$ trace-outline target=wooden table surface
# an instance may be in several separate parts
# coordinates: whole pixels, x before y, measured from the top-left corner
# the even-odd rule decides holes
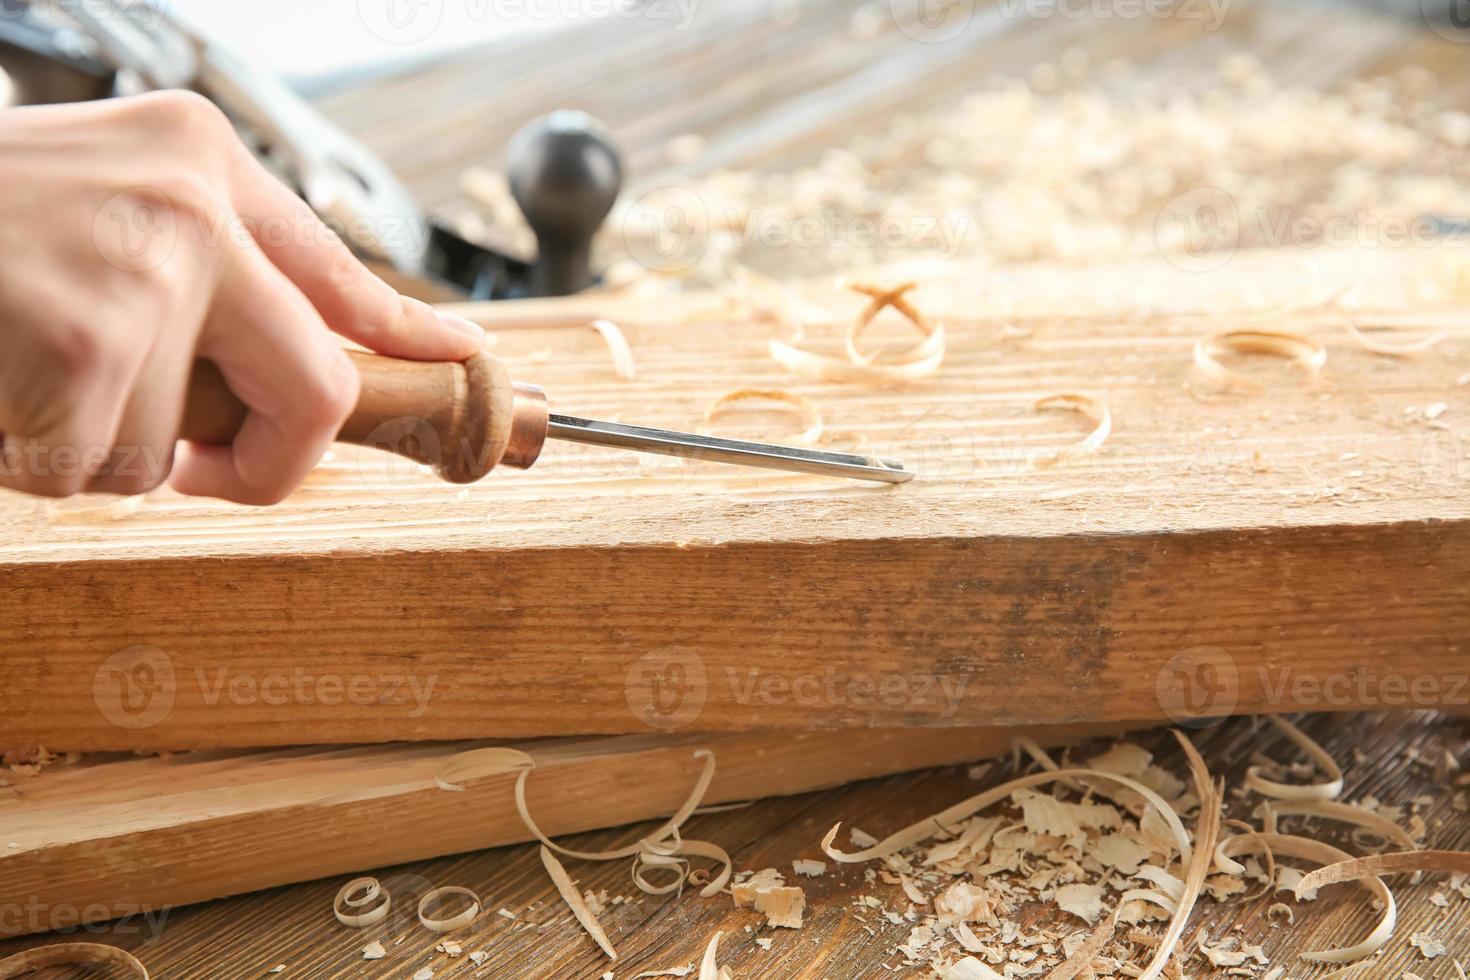
[[[708,143],[693,172],[732,166],[784,167],[810,160],[822,146],[858,133],[878,133],[892,113],[946,105],[992,76],[1019,75],[1068,46],[1083,45],[1097,62],[1124,56],[1165,83],[1197,88],[1213,83],[1199,68],[1232,51],[1249,50],[1283,81],[1325,88],[1418,63],[1434,72],[1446,104],[1470,104],[1470,48],[1430,32],[1417,17],[1343,7],[1235,2],[1223,29],[1213,32],[1187,20],[1054,19],[1030,23],[977,8],[970,28],[944,43],[922,44],[891,28],[860,39],[848,30],[853,7],[838,0],[702,4],[689,30],[675,31],[655,17],[618,18],[562,36],[472,53],[323,99],[324,108],[384,156],[435,209],[462,204],[459,175],[468,164],[498,165],[508,135],[526,119],[573,104],[606,120],[624,149],[634,188],[668,173],[667,144],[675,136],[698,131]],[[333,921],[329,902],[342,880],[322,881],[174,911],[158,924],[126,922],[99,931],[102,938],[136,950],[158,979],[260,977],[282,963],[281,978],[406,977],[431,964],[439,977],[598,977],[609,967],[565,913],[531,846],[518,846],[377,871],[394,890],[398,908],[382,927],[352,931]],[[637,898],[602,917],[622,955],[616,977],[694,964],[715,930],[727,931],[722,960],[740,977],[883,977],[903,974],[892,951],[909,929],[870,917],[871,937],[849,912],[852,900],[866,891],[899,906],[897,887],[865,884],[861,866],[803,882],[810,902],[805,930],[746,930],[758,917],[732,908],[728,897]],[[817,841],[833,822],[860,817],[867,830],[880,834],[977,791],[961,767],[903,775],[693,819],[688,834],[726,845],[740,868],[788,867],[792,858],[818,856]],[[1464,722],[1425,714],[1315,718],[1306,725],[1349,768],[1346,799],[1369,794],[1392,804],[1432,796],[1424,811],[1431,847],[1470,847],[1470,821],[1430,761],[1467,749]],[[1434,882],[1396,886],[1401,922],[1394,940],[1365,976],[1452,980],[1455,956],[1470,963],[1470,901],[1452,893],[1448,909],[1429,904]],[[1268,928],[1260,904],[1204,906],[1196,918],[1216,939],[1237,925],[1293,977],[1319,977],[1330,971],[1298,965],[1291,953],[1359,935],[1372,920],[1350,889],[1336,889],[1299,911],[1296,930]],[[480,970],[432,951],[437,940],[410,920],[414,894],[428,883],[465,885],[538,927],[517,926],[493,913],[455,937],[467,950],[486,949],[491,957]],[[1286,757],[1284,740],[1238,719],[1195,735],[1212,767],[1237,785],[1250,752],[1264,747]],[[568,867],[583,887],[634,895],[624,864],[572,864]],[[1406,940],[1417,929],[1429,929],[1451,947],[1449,957],[1426,961]],[[636,838],[638,827],[580,835],[573,846],[595,848]],[[1178,772],[1183,763],[1164,733],[1139,738]],[[358,950],[374,938],[391,950],[382,962],[363,962]],[[43,937],[0,944],[0,954],[55,940]],[[1220,976],[1195,958],[1190,976]],[[753,943],[756,935],[773,939],[769,952]]]

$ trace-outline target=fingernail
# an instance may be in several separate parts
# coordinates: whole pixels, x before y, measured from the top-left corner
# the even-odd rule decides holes
[[[477,343],[484,341],[485,331],[480,325],[462,317],[440,311],[435,311],[441,322],[448,327],[474,339]]]

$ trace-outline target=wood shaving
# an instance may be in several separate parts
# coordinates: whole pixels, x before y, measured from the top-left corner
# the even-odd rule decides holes
[[[550,850],[543,845],[539,849],[541,861],[573,915],[611,960],[617,961],[617,953],[595,915],[585,901],[565,869]]]
[[[944,968],[941,972],[942,980],[1006,980],[1005,976],[999,973],[972,956],[967,956]]]
[[[534,767],[534,761],[526,753],[513,749],[493,747],[470,750],[452,755],[435,774],[435,782],[439,789],[452,792],[463,791],[465,783],[475,780],[527,769]]]
[[[633,355],[625,335],[619,325],[609,319],[594,319],[589,326],[599,333],[609,349],[617,376],[623,380],[634,380],[636,375],[636,367]]]
[[[478,895],[471,890],[462,886],[449,885],[432,888],[423,895],[418,903],[417,912],[420,923],[426,928],[435,933],[444,933],[460,928],[474,921],[481,911],[481,903]],[[429,918],[426,914],[426,909],[438,901],[448,896],[460,896],[470,899],[470,904],[459,913],[444,919]]]
[[[1325,345],[1313,338],[1291,332],[1264,330],[1233,330],[1201,338],[1195,344],[1193,356],[1195,366],[1202,374],[1218,383],[1259,390],[1263,387],[1260,383],[1226,367],[1219,358],[1227,352],[1267,354],[1286,358],[1299,364],[1312,376],[1318,375],[1326,363],[1327,351]]]
[[[1116,910],[1113,915],[1103,920],[1077,949],[1063,962],[1046,974],[1045,980],[1070,980],[1086,970],[1090,970],[1092,961],[1104,949],[1115,934],[1119,916]]]
[[[1212,780],[1205,762],[1188,738],[1176,731],[1174,735],[1188,758],[1200,804],[1200,815],[1196,831],[1196,849],[1181,859],[1187,870],[1179,902],[1167,929],[1148,965],[1140,975],[1140,980],[1153,980],[1161,974],[1173,955],[1200,894],[1213,859],[1215,844],[1221,828],[1223,804],[1223,792]]]
[[[1174,833],[1176,846],[1187,859],[1192,849],[1187,832],[1172,807],[1148,787],[1126,776],[1089,769],[1065,769],[1023,776],[973,796],[893,834],[883,840],[856,852],[845,853],[832,846],[841,824],[834,825],[821,842],[823,852],[839,863],[857,863],[889,857],[1011,796],[1015,791],[1073,778],[1086,777],[1116,782],[1138,793],[1157,809]]]
[[[709,842],[681,840],[679,829],[698,808],[715,773],[715,755],[707,749],[697,749],[692,756],[705,762],[690,794],[676,812],[659,828],[630,845],[603,852],[574,851],[557,844],[543,833],[530,814],[526,799],[526,783],[535,765],[520,770],[515,787],[515,803],[522,822],[539,842],[557,854],[581,860],[602,861],[633,858],[632,875],[635,884],[645,893],[657,895],[681,889],[688,877],[688,857],[699,857],[718,861],[722,869],[700,890],[701,897],[710,897],[724,888],[732,873],[732,864],[725,850]],[[644,874],[645,868],[663,869],[672,872],[673,880],[665,887],[650,884]]]
[[[793,872],[799,876],[818,877],[824,874],[826,870],[826,862],[808,859],[795,859],[793,863]]]
[[[1304,786],[1287,784],[1268,779],[1261,775],[1259,766],[1249,767],[1244,778],[1244,786],[1262,795],[1282,800],[1294,801],[1333,800],[1342,793],[1343,770],[1325,749],[1290,722],[1280,716],[1272,715],[1267,719],[1317,763],[1328,778],[1320,782]]]
[[[361,948],[362,959],[367,960],[374,960],[383,959],[386,955],[386,950],[380,941],[375,941]]]
[[[931,321],[903,295],[914,287],[915,283],[906,283],[893,289],[861,284],[848,284],[850,288],[869,296],[870,302],[849,327],[844,339],[845,359],[821,354],[794,346],[795,342],[773,340],[768,343],[769,354],[783,368],[801,375],[827,381],[849,381],[881,384],[916,380],[937,372],[945,356],[946,340],[943,324]],[[922,339],[904,351],[889,355],[878,352],[864,354],[857,349],[857,339],[881,310],[891,305],[923,333]]]
[[[1104,911],[1103,892],[1100,886],[1083,883],[1072,883],[1057,889],[1054,898],[1057,904],[1062,910],[1077,916],[1091,925],[1095,924]]]
[[[702,958],[699,971],[698,980],[721,980],[729,975],[728,971],[719,967],[717,963],[718,946],[723,933],[718,930],[709,942]]]
[[[1094,424],[1093,430],[1082,439],[1055,452],[1034,457],[1032,463],[1037,466],[1050,466],[1067,459],[1096,452],[1110,435],[1113,422],[1111,410],[1106,402],[1096,396],[1084,393],[1064,392],[1045,396],[1032,404],[1036,411],[1055,409],[1071,410],[1087,416]]]
[[[379,881],[372,877],[359,877],[348,882],[339,889],[333,901],[333,912],[338,921],[350,927],[359,928],[375,924],[386,918],[391,907],[391,895],[381,888]],[[382,903],[364,912],[350,912],[343,909],[359,909],[372,903],[381,895]]]
[[[1372,878],[1383,875],[1416,872],[1470,873],[1470,852],[1454,851],[1417,850],[1405,852],[1395,852],[1347,859],[1316,869],[1304,877],[1298,888],[1318,888],[1335,883]]]
[[[1409,945],[1419,949],[1423,957],[1427,959],[1432,959],[1447,954],[1447,949],[1443,943],[1426,932],[1417,932],[1412,934],[1409,939]]]
[[[1385,341],[1366,335],[1356,323],[1350,320],[1347,324],[1347,330],[1354,341],[1364,349],[1377,354],[1396,357],[1405,357],[1430,350],[1448,337],[1448,331],[1438,331],[1409,340]],[[1386,333],[1399,332],[1391,328],[1382,332]]]
[[[0,980],[10,980],[46,967],[91,966],[120,968],[139,980],[149,980],[149,973],[140,961],[131,954],[115,946],[85,942],[70,942],[30,949],[0,960]]]
[[[715,398],[707,405],[704,415],[705,422],[711,422],[724,413],[734,404],[753,401],[761,401],[778,403],[795,410],[802,419],[805,427],[790,440],[799,444],[810,445],[819,442],[823,434],[824,424],[821,412],[811,400],[800,394],[777,389],[762,389],[746,388],[727,392]]]
[[[1366,939],[1354,946],[1301,953],[1300,957],[1311,962],[1332,963],[1352,963],[1371,955],[1387,943],[1391,937],[1396,919],[1396,906],[1392,895],[1384,884],[1375,877],[1361,880],[1360,885],[1377,899],[1382,911],[1379,923]],[[1310,838],[1270,833],[1264,833],[1255,837],[1241,836],[1230,838],[1227,852],[1232,856],[1266,845],[1279,857],[1292,857],[1328,865],[1351,860],[1351,856],[1333,846]],[[1299,898],[1307,885],[1306,878],[1296,885]]]
[[[754,898],[753,905],[755,910],[766,915],[767,923],[774,927],[798,929],[802,927],[805,904],[804,890],[795,886],[781,885],[768,888],[759,892]]]
[[[48,520],[57,524],[103,524],[125,519],[140,512],[145,504],[145,495],[141,494],[119,497],[91,494],[81,494],[64,500],[46,500],[44,510]]]

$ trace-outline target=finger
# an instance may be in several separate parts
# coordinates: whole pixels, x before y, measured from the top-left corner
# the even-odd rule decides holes
[[[174,488],[185,494],[219,497],[247,504],[274,504],[290,493],[317,464],[356,403],[359,383],[357,371],[309,301],[255,248],[240,249],[236,267],[221,285],[199,341],[198,355],[216,363],[229,387],[251,409],[241,429],[229,447],[182,446],[170,482]]]
[[[7,352],[7,357],[30,366],[27,376],[10,380],[0,401],[0,485],[41,496],[64,497],[81,491],[106,461],[121,420],[128,390],[142,360],[142,352],[109,348],[117,334],[106,330],[80,329],[70,330],[59,327],[46,334],[40,347],[21,347]]]
[[[187,342],[159,342],[148,354],[134,382],[107,461],[87,485],[86,491],[129,495],[147,492],[166,480],[172,469],[176,442],[182,419],[194,354],[194,344],[191,336]]]
[[[304,294],[332,330],[368,348],[391,356],[427,360],[461,360],[479,351],[485,334],[477,324],[459,317],[439,313],[427,304],[399,294],[359,261],[337,235],[320,220],[305,203],[246,152],[234,164],[232,190],[233,202],[266,256]]]

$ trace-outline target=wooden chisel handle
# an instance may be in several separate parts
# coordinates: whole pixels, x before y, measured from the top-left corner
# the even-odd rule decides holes
[[[525,469],[535,462],[546,435],[548,419],[545,396],[538,387],[513,383],[504,365],[487,354],[478,354],[463,362],[419,362],[348,350],[363,380],[358,404],[337,435],[337,441],[392,452],[433,468],[446,481],[465,484],[479,479],[499,464]],[[194,364],[180,438],[212,445],[232,442],[249,410],[228,387],[220,371],[212,362],[201,360]]]

